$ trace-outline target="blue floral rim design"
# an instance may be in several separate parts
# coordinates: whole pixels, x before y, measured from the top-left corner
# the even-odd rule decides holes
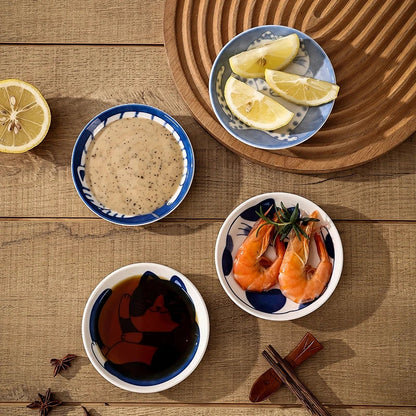
[[[194,174],[194,155],[192,146],[188,137],[183,129],[176,120],[166,113],[156,108],[146,105],[133,103],[116,106],[108,109],[99,114],[88,123],[81,132],[75,144],[72,155],[71,166],[72,177],[76,189],[80,197],[88,208],[97,215],[115,224],[131,226],[145,225],[156,221],[164,217],[170,213],[180,204],[187,194],[191,186]],[[171,200],[151,213],[142,215],[130,216],[118,213],[104,206],[98,201],[94,197],[85,181],[85,161],[88,148],[97,133],[109,123],[119,119],[130,117],[142,117],[154,120],[169,130],[174,136],[180,145],[184,161],[184,170],[179,189]]]
[[[170,374],[156,379],[148,380],[142,380],[133,378],[126,376],[110,365],[108,361],[102,358],[97,360],[102,367],[109,373],[123,382],[136,386],[154,386],[165,382],[172,379],[182,372],[192,361],[198,349],[200,337],[199,326],[197,326],[197,338],[195,343],[191,352],[187,357],[185,362],[180,366],[174,369]],[[107,288],[99,295],[92,307],[89,323],[89,327],[91,339],[92,340],[91,349],[96,354],[101,354],[96,350],[95,346],[100,347],[102,343],[98,329],[98,322],[99,316],[104,305],[111,295],[113,291],[109,288]],[[174,274],[169,280],[179,286],[184,292],[188,293],[185,284],[181,278]],[[142,275],[149,274],[155,275],[150,271],[146,271]],[[188,298],[194,303],[191,297]]]
[[[215,59],[210,75],[209,84],[209,92],[211,105],[218,120],[228,133],[247,145],[266,150],[274,150],[288,148],[302,143],[310,138],[324,125],[332,110],[334,101],[315,107],[300,106],[289,102],[278,96],[267,84],[263,78],[242,78],[232,73],[229,63],[229,58],[254,46],[260,46],[261,42],[273,40],[293,33],[297,34],[300,40],[300,47],[298,55],[290,65],[282,70],[304,76],[312,77],[334,83],[336,82],[335,75],[332,65],[327,55],[317,42],[304,33],[290,27],[275,25],[266,25],[252,28],[240,33],[226,44]],[[294,117],[288,125],[271,132],[254,129],[241,122],[231,113],[226,104],[223,94],[225,83],[231,74],[274,99],[294,113]]]

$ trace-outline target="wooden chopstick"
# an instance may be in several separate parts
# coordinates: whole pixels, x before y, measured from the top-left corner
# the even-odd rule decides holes
[[[296,375],[294,371],[289,364],[286,363],[283,359],[270,344],[267,349],[271,352],[270,353],[265,350],[262,354],[266,359],[280,378],[297,397],[302,403],[313,415],[326,416],[332,416],[329,412],[303,384]]]

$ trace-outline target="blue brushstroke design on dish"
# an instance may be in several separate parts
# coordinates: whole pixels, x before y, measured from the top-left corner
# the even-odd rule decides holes
[[[184,282],[178,276],[174,275],[173,275],[170,280],[171,281],[176,284],[180,287],[186,292],[187,292],[187,290]]]
[[[247,236],[250,232],[252,228],[252,226],[246,223],[244,223],[242,222],[240,227],[238,228],[240,232],[237,233],[237,236]]]
[[[99,334],[98,327],[99,316],[102,311],[105,304],[113,293],[112,289],[107,288],[101,293],[93,305],[90,318],[90,332],[92,341],[91,346],[94,354],[97,360],[103,368],[118,379],[130,384],[138,386],[153,386],[167,381],[175,377],[183,371],[190,363],[193,359],[197,351],[200,340],[200,331],[198,323],[195,327],[195,341],[191,345],[192,348],[187,355],[183,363],[176,368],[172,367],[177,364],[175,360],[170,368],[164,371],[159,372],[163,375],[156,377],[142,377],[134,378],[121,372],[120,366],[105,357],[102,352],[102,347],[105,346]],[[161,279],[158,275],[148,269],[142,273],[139,279],[140,283],[146,279],[157,280]],[[185,284],[181,278],[176,275],[172,275],[169,281],[177,285],[182,290],[188,293]],[[157,346],[163,348],[163,342]],[[137,363],[142,364],[139,358]],[[190,296],[189,300],[194,303]]]
[[[275,205],[275,201],[272,199],[265,199],[265,200],[247,209],[240,214],[240,217],[248,221],[252,221],[254,222],[258,220],[259,218],[257,212],[260,212],[260,208],[261,208],[263,213],[264,213],[271,207]]]
[[[226,238],[226,245],[223,252],[222,259],[222,267],[224,275],[228,275],[231,273],[233,265],[233,259],[232,255],[233,245],[233,241],[232,237],[228,234]]]
[[[335,259],[335,251],[333,241],[331,236],[326,227],[322,227],[320,231],[322,237],[324,241],[326,249],[328,253],[329,257],[332,257],[330,258]]]
[[[104,305],[111,295],[113,291],[109,288],[101,293],[95,302],[92,308],[91,313],[89,325],[90,329],[91,339],[101,347],[103,345],[98,329],[98,318]]]
[[[302,309],[312,304],[317,298],[311,301],[300,304],[299,305],[299,309]]]
[[[222,259],[222,266],[223,272],[225,276],[229,275],[232,271],[233,265],[233,258],[231,253],[228,249],[224,249]]]
[[[272,289],[266,292],[256,292],[246,291],[246,295],[247,299],[253,307],[257,310],[268,313],[273,313],[278,311],[282,309],[285,305],[287,300],[286,298],[279,289]]]

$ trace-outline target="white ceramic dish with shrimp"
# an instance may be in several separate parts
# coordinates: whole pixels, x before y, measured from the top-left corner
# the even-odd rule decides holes
[[[336,288],[341,275],[343,264],[343,249],[339,234],[334,224],[330,218],[319,206],[305,198],[294,194],[275,192],[255,196],[236,207],[227,218],[221,228],[217,238],[215,253],[216,268],[219,279],[225,291],[234,303],[247,312],[259,318],[278,321],[291,320],[305,316],[322,306],[329,298]],[[239,248],[246,238],[258,218],[257,213],[261,206],[264,213],[273,204],[280,206],[281,201],[289,209],[299,204],[301,216],[309,216],[313,211],[317,211],[319,220],[315,229],[322,237],[332,265],[332,272],[328,282],[322,293],[316,298],[310,302],[298,304],[285,297],[277,284],[265,292],[252,292],[243,290],[236,281],[233,274],[233,263]],[[320,261],[314,240],[311,239],[308,264],[316,268]],[[276,256],[273,247],[269,247],[266,254],[271,260]]]

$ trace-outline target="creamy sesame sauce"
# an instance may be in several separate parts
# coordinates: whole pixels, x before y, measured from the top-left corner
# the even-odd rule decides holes
[[[184,168],[184,164],[181,149],[173,134],[160,124],[152,120],[141,118],[125,118],[113,122],[101,130],[93,140],[87,152],[85,171],[85,179],[96,199],[106,207],[122,214],[129,215],[147,214],[164,205],[174,194],[178,189]]]

